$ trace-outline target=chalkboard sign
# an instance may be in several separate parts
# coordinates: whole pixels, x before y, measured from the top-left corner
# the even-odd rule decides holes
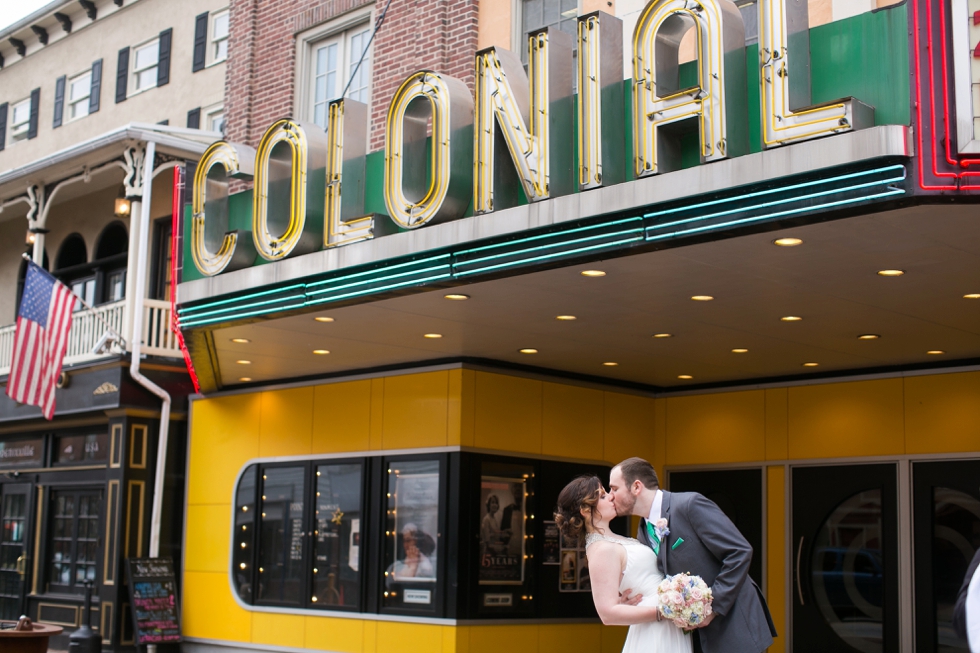
[[[129,593],[134,624],[135,642],[137,646],[149,644],[177,643],[181,641],[180,633],[175,575],[172,559],[167,558],[132,558],[125,560],[129,582]]]

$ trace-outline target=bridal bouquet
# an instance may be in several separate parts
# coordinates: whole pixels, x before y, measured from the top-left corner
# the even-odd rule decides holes
[[[700,576],[681,573],[665,578],[658,587],[658,602],[661,615],[674,623],[678,627],[687,629],[698,626],[703,620],[711,614],[712,591]]]

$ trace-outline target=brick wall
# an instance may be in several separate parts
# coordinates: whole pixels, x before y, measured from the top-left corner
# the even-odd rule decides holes
[[[230,46],[225,85],[225,107],[229,140],[254,146],[273,120],[292,114],[295,90],[295,34],[374,2],[376,19],[384,9],[388,0],[231,0]],[[384,142],[384,118],[392,96],[403,79],[416,70],[429,69],[457,77],[473,87],[475,50],[477,46],[478,0],[391,0],[386,18],[373,43],[370,150],[382,149]]]

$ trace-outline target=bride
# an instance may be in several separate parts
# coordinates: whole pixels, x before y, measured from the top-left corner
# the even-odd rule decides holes
[[[692,637],[667,620],[662,620],[657,605],[657,588],[663,577],[652,549],[634,539],[614,534],[609,527],[609,522],[617,516],[611,495],[606,493],[597,476],[583,476],[572,481],[560,492],[555,520],[564,537],[571,541],[585,537],[594,604],[604,625],[630,625],[622,653],[692,653]],[[627,587],[644,596],[636,606],[622,603],[619,596]]]

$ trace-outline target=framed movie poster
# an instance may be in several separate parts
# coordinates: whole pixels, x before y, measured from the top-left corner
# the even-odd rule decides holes
[[[414,473],[407,471],[396,474],[393,497],[395,532],[401,544],[399,554],[389,570],[390,578],[395,581],[429,582],[433,583],[437,580],[435,560],[437,548],[439,501],[439,477],[437,463],[403,463],[401,467],[419,466],[419,470]],[[426,466],[431,466],[434,471],[427,471]]]
[[[580,540],[567,538],[560,534],[560,542],[559,565],[560,563],[559,586],[559,592],[591,592],[591,584],[584,539]]]
[[[503,477],[483,475],[481,479],[480,504],[481,512],[479,546],[479,584],[484,585],[522,585],[524,581],[525,564],[526,492],[526,478]]]
[[[543,521],[544,528],[543,537],[543,559],[541,563],[545,565],[560,565],[560,536],[557,524],[553,521]]]

